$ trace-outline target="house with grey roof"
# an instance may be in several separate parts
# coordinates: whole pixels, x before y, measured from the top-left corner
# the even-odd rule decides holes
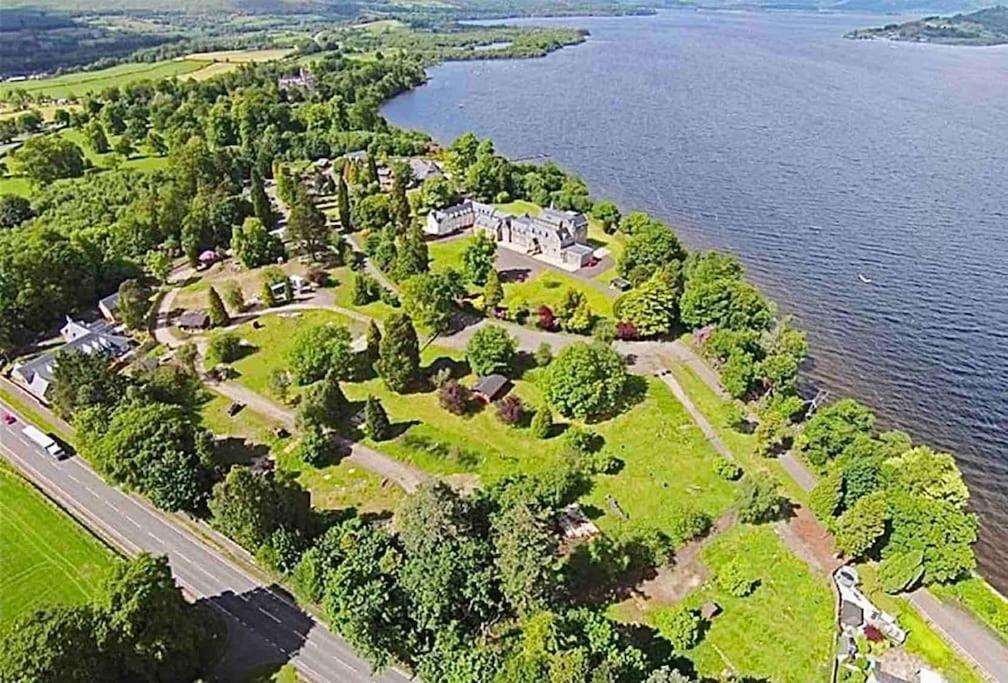
[[[119,296],[118,291],[99,300],[98,307],[103,316],[110,322],[116,322],[119,309]]]
[[[47,394],[52,383],[59,352],[79,352],[87,354],[100,353],[112,360],[122,357],[131,350],[133,343],[130,338],[119,334],[104,320],[89,324],[67,318],[66,323],[61,330],[61,335],[66,343],[57,348],[43,353],[16,366],[12,372],[14,379],[22,384],[34,396],[41,401],[47,401]]]
[[[436,161],[420,157],[413,157],[408,160],[414,182],[420,184],[431,178],[445,176],[440,165]]]
[[[537,215],[526,214],[518,216],[502,211],[490,205],[466,199],[458,205],[429,213],[425,226],[425,232],[430,235],[441,236],[468,229],[489,234],[500,246],[532,256],[567,270],[573,271],[587,266],[595,251],[587,242],[588,219],[582,214],[572,211],[564,211],[551,208],[544,209]]]

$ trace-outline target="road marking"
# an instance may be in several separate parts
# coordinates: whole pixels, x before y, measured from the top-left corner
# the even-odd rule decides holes
[[[149,536],[159,543],[163,545],[165,545],[164,541],[157,536],[152,532],[151,531],[147,531],[147,535]]]
[[[257,610],[271,619],[278,624],[283,622],[281,620],[260,606],[257,606]]]
[[[120,513],[120,510],[114,505],[107,500],[103,500],[104,504],[115,512]]]

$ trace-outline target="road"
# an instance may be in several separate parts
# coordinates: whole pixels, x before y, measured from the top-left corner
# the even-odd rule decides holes
[[[275,587],[247,572],[184,525],[137,498],[108,485],[79,456],[58,462],[46,456],[20,433],[25,421],[1,401],[0,409],[18,417],[15,425],[0,424],[0,454],[88,527],[129,556],[143,551],[168,556],[175,578],[190,599],[210,605],[226,621],[229,632],[228,650],[217,669],[226,680],[240,680],[237,674],[265,664],[291,662],[305,679],[314,683],[335,681],[352,683],[365,682],[404,683],[410,679],[392,669],[372,678],[368,664],[354,653],[352,649]]]

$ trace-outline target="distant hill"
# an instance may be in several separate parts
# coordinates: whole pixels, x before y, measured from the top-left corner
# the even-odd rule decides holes
[[[1008,44],[1008,6],[998,6],[967,14],[958,14],[948,17],[933,16],[901,24],[892,24],[878,28],[859,29],[848,33],[845,37],[856,39],[872,39],[879,38],[898,41],[921,42],[955,45],[984,46],[1003,44]]]

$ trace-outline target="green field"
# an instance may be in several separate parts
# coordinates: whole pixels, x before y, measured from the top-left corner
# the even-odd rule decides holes
[[[0,85],[0,95],[15,90],[21,90],[34,95],[41,95],[53,98],[73,98],[81,96],[90,91],[99,91],[112,86],[121,86],[141,80],[180,77],[207,67],[212,62],[193,60],[174,60],[151,63],[133,63],[123,64],[99,70],[68,74],[51,78],[24,81]]]
[[[115,555],[66,514],[47,500],[30,485],[4,465],[0,465],[0,551],[0,630],[33,609],[46,605],[68,605],[85,603],[95,596],[106,572],[114,561]]]

